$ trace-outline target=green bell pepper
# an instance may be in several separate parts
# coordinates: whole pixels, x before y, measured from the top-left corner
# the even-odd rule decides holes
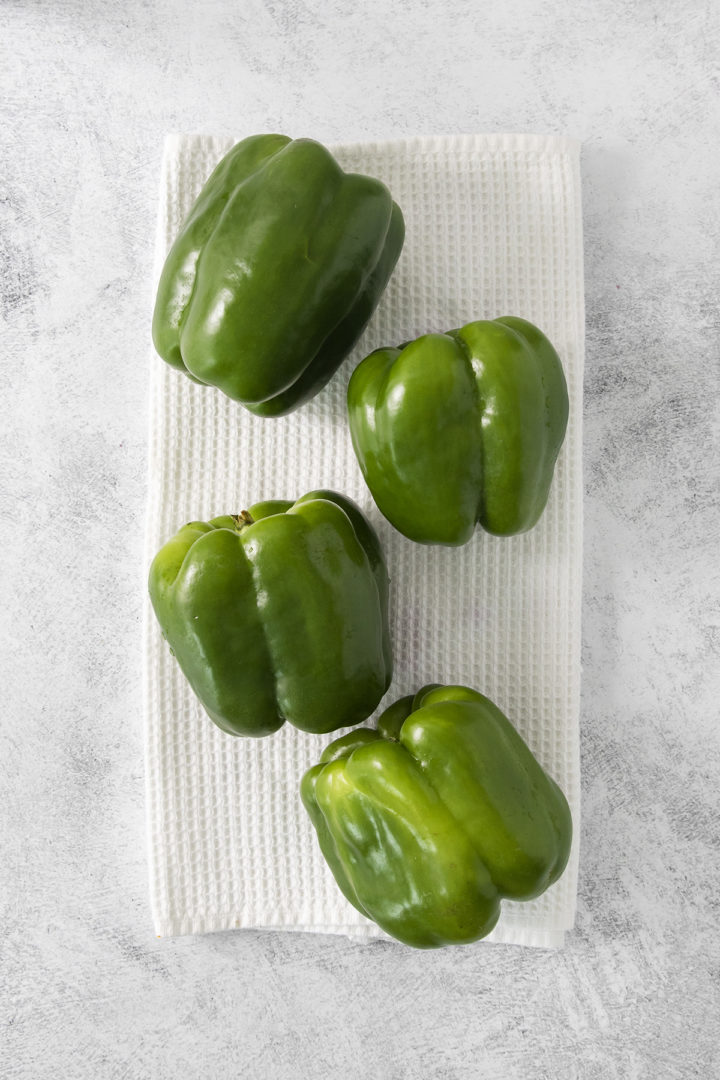
[[[241,514],[188,523],[158,552],[149,573],[150,597],[161,628],[187,680],[213,721],[226,733],[259,737],[276,731],[286,720],[305,731],[323,733],[364,721],[376,707],[392,679],[392,657],[388,626],[388,576],[379,540],[358,507],[346,497],[330,491],[314,491],[295,501],[261,502]]]
[[[212,385],[260,416],[276,416],[292,411],[323,388],[358,339],[375,308],[398,259],[404,240],[404,218],[384,184],[365,175],[344,173],[330,153],[317,142],[272,134],[252,136],[234,146],[209,177],[170,251],[159,282],[152,331],[156,350],[165,361],[200,383]]]
[[[568,415],[568,395],[561,362],[549,340],[532,324],[520,318],[506,317],[490,321],[477,321],[445,334],[429,334],[399,348],[381,348],[367,356],[354,371],[348,389],[349,421],[353,445],[366,482],[381,512],[402,534],[419,543],[461,545],[470,539],[478,522],[487,532],[506,537],[534,527],[546,504],[558,454],[564,438]]]
[[[474,942],[491,932],[499,916],[501,898],[523,901],[537,897],[561,876],[570,854],[572,823],[568,802],[503,713],[485,696],[463,686],[426,686],[415,695],[400,699],[381,716],[377,731],[361,728],[334,741],[301,780],[301,797],[317,832],[322,852],[342,892],[354,906],[392,936],[409,945],[422,948]]]

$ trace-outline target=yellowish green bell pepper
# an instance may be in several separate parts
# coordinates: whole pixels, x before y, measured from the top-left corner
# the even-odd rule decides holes
[[[156,617],[182,671],[212,720],[224,731],[233,735],[262,736],[276,731],[286,720],[305,731],[321,733],[360,723],[375,709],[392,679],[392,655],[388,624],[388,576],[378,537],[358,507],[349,499],[332,491],[314,491],[295,501],[270,501],[257,504],[241,514],[188,523],[157,553],[149,573],[149,591]]]
[[[198,383],[212,385],[260,416],[278,416],[297,408],[323,387],[354,345],[376,307],[399,256],[404,241],[404,217],[383,182],[360,174],[346,174],[326,148],[311,140],[272,134],[251,136],[233,147],[209,177],[168,255],[159,281],[152,330],[156,349],[163,359]]]
[[[399,699],[382,714],[376,731],[362,727],[332,742],[301,781],[301,797],[315,828],[324,857],[345,897],[361,912],[398,940],[421,949],[469,943],[486,936],[497,923],[502,898],[525,901],[539,896],[560,877],[569,858],[572,833],[571,815],[565,796],[540,765],[513,725],[487,697],[464,686],[425,686],[416,695]]]
[[[379,348],[357,366],[348,387],[348,413],[353,446],[370,491],[381,512],[402,534],[419,543],[461,545],[470,540],[477,525],[500,537],[527,531],[536,524],[546,505],[556,460],[565,435],[568,416],[568,394],[561,362],[549,339],[536,327],[521,318],[506,317],[487,321],[476,321],[444,334],[427,334],[399,348]]]

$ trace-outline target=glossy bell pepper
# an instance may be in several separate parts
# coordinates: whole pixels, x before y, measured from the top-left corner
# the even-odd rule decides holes
[[[568,803],[557,785],[543,770],[520,735],[500,710],[482,694],[463,686],[429,686],[387,708],[374,731],[362,727],[334,741],[302,779],[300,794],[318,835],[321,850],[343,894],[360,911],[401,942],[420,948],[469,943],[488,935],[498,920],[501,898],[523,901],[537,897],[560,877],[566,865],[571,847],[572,824]]]
[[[295,409],[324,386],[358,339],[375,308],[399,256],[404,240],[403,216],[383,183],[365,175],[344,173],[329,151],[315,141],[272,134],[249,137],[232,148],[209,177],[168,255],[159,283],[153,321],[153,339],[159,356],[197,382],[212,385],[260,416],[277,416]]]
[[[537,327],[520,318],[506,317],[488,321],[476,321],[444,334],[428,334],[399,348],[380,348],[364,359],[354,371],[348,387],[349,422],[354,449],[368,486],[381,512],[399,531],[412,540],[428,544],[462,545],[470,539],[478,522],[487,532],[503,537],[527,531],[536,524],[547,502],[555,464],[565,434],[568,415],[568,395],[562,364],[552,344]]]
[[[378,537],[354,502],[331,491],[314,491],[295,501],[260,502],[241,514],[188,523],[158,552],[149,573],[150,597],[161,628],[186,678],[212,720],[226,733],[259,737],[276,731],[286,720],[305,731],[321,733],[364,721],[376,707],[391,681],[392,657],[388,626],[388,576]]]

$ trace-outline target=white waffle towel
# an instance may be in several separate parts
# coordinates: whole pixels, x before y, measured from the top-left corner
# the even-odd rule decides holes
[[[406,215],[407,237],[397,268],[360,345],[318,397],[283,419],[258,419],[215,390],[197,386],[152,355],[150,383],[149,498],[145,562],[185,521],[236,512],[261,499],[294,498],[314,488],[333,488],[356,499],[380,533],[390,572],[395,675],[386,703],[429,682],[468,684],[484,692],[502,708],[567,795],[574,817],[576,842],[563,879],[536,902],[503,905],[503,914],[489,941],[558,947],[574,920],[579,838],[579,710],[582,525],[581,439],[583,344],[583,268],[578,143],[560,136],[489,135],[438,137],[332,147],[342,167],[383,179]],[[564,364],[571,398],[570,424],[546,512],[534,531],[512,539],[496,539],[480,532],[461,550],[418,546],[396,533],[375,508],[352,452],[345,411],[346,384],[357,361],[373,349],[477,319],[519,314],[537,324],[554,343]],[[303,734],[289,726],[262,740],[231,738],[215,728],[193,696],[174,661],[146,601],[144,635],[146,765],[151,901],[158,936],[250,927],[376,936],[379,931],[344,900],[321,857],[314,833],[298,795],[299,779],[333,737]],[[173,135],[166,140],[162,169],[156,274],[203,181],[236,139]]]

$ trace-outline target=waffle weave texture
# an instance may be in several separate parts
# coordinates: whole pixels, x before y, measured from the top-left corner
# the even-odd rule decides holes
[[[342,167],[385,180],[406,217],[407,237],[395,274],[358,348],[317,398],[283,419],[258,419],[214,389],[198,387],[152,354],[150,384],[149,496],[146,532],[146,567],[164,542],[186,521],[237,512],[260,499],[296,497],[315,488],[333,488],[355,498],[379,532],[390,570],[395,676],[386,703],[429,682],[468,684],[488,695],[507,714],[568,797],[576,827],[573,851],[564,877],[540,899],[523,905],[503,902],[503,914],[489,941],[558,947],[574,921],[579,837],[579,716],[582,525],[581,427],[584,316],[579,144],[561,137],[490,135],[438,137],[332,147]],[[503,540],[478,532],[465,548],[449,549],[416,546],[393,530],[375,508],[354,457],[346,420],[346,386],[355,364],[373,348],[508,313],[532,320],[549,336],[562,358],[570,391],[570,422],[545,515],[530,534]],[[290,726],[262,740],[229,738],[214,726],[195,699],[164,642],[147,600],[144,621],[145,749],[151,902],[158,936],[252,927],[375,936],[380,932],[343,898],[325,864],[298,795],[299,779],[333,737],[301,734]],[[155,276],[190,207],[215,164],[236,139],[171,135],[164,144]]]

